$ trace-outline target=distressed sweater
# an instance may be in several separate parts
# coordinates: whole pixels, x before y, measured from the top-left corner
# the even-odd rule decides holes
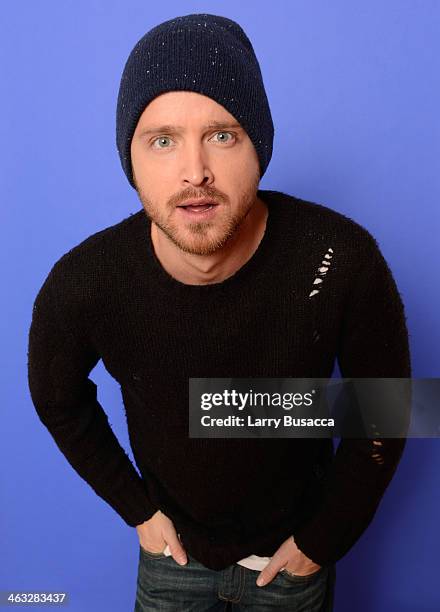
[[[159,509],[172,520],[186,551],[210,569],[220,570],[251,555],[270,557],[291,534],[302,553],[321,566],[334,563],[347,553],[369,525],[400,460],[406,439],[380,439],[380,446],[367,439],[341,439],[336,450],[332,439],[188,438],[189,377],[331,377],[337,360],[342,377],[411,377],[408,336],[404,306],[392,274],[375,238],[360,224],[331,208],[276,191],[258,190],[269,211],[265,232],[257,250],[243,266],[222,282],[203,285],[184,284],[167,273],[155,255],[150,233],[151,222],[142,208],[121,221],[86,238],[56,261],[35,298],[28,343],[28,380],[32,400],[38,416],[71,466],[129,526],[140,525]],[[108,373],[119,383],[134,463],[120,444],[97,397],[97,387],[89,375],[101,358]]]

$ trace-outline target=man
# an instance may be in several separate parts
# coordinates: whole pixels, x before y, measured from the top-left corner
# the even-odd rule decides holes
[[[354,545],[371,521],[396,468],[404,446],[404,439],[342,440],[335,455],[331,439],[201,439],[188,437],[188,380],[193,377],[330,377],[337,358],[343,377],[410,377],[410,362],[404,308],[391,273],[372,235],[356,222],[324,206],[258,187],[272,155],[273,123],[258,63],[249,39],[238,24],[224,17],[199,13],[175,18],[153,28],[134,46],[123,71],[117,106],[117,143],[123,169],[139,196],[143,208],[124,220],[87,238],[57,261],[36,297],[29,340],[29,385],[36,410],[70,464],[130,526],[136,527],[140,542],[136,610],[215,610],[229,605],[262,611],[268,609],[316,611],[332,609],[335,563]],[[100,358],[121,387],[131,444],[140,477],[116,438],[96,397],[96,385],[87,377]]]

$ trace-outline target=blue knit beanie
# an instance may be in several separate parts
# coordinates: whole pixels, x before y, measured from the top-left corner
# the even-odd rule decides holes
[[[133,181],[130,150],[132,137],[140,117],[147,105],[159,94],[170,91],[183,90],[197,92],[213,99],[225,108],[244,128],[255,147],[259,161],[261,179],[272,156],[274,127],[258,61],[248,37],[237,23],[225,17],[208,14],[192,14],[174,18],[154,27],[139,40],[129,55],[122,75],[118,97],[116,119],[116,137],[117,147],[123,169],[131,185],[136,188]]]

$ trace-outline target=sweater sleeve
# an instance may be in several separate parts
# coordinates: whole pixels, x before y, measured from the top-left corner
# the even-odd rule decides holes
[[[336,562],[349,551],[371,522],[387,487],[393,476],[401,457],[407,438],[377,438],[373,440],[342,438],[325,479],[321,502],[314,515],[294,532],[293,537],[299,549],[317,564],[324,565]],[[373,237],[369,233],[365,262],[355,275],[346,306],[337,355],[342,378],[411,378],[409,344],[404,307],[392,274]],[[405,422],[409,421],[409,403],[402,406]]]
[[[57,300],[66,302],[68,292],[63,282],[56,281],[55,265],[40,290],[34,302],[32,320],[29,332],[28,353],[28,382],[32,400],[40,420],[48,430],[60,450],[74,469],[93,488],[94,492],[109,504],[129,526],[135,526],[149,519],[157,510],[150,501],[143,481],[111,429],[107,416],[97,399],[97,387],[88,376],[100,358],[85,335],[81,331],[81,321],[69,320],[69,328],[57,305]]]

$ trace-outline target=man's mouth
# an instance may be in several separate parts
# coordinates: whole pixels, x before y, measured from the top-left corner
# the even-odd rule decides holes
[[[201,213],[210,210],[219,205],[215,202],[210,200],[204,199],[199,199],[197,200],[189,200],[177,206],[177,207],[185,210],[189,212],[197,213]]]

